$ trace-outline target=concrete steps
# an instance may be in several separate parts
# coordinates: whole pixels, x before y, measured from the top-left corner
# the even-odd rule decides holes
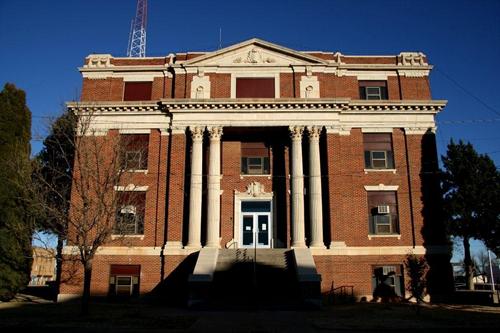
[[[293,262],[293,252],[289,249],[257,249],[256,253],[254,249],[220,249],[214,275],[211,299],[211,306],[221,308],[244,308],[251,307],[278,308],[282,309],[299,305],[299,293],[295,268]]]

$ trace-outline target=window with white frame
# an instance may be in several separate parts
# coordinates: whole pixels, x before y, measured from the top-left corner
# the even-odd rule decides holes
[[[269,148],[262,142],[241,142],[241,173],[244,175],[265,175],[270,174],[269,155]]]
[[[399,228],[398,209],[396,191],[367,191],[368,199],[369,235],[386,235],[399,234]]]
[[[387,87],[387,81],[359,81],[359,85],[360,99],[369,100],[388,100]]]
[[[392,143],[392,137],[391,133],[364,133],[363,137],[365,164],[365,169],[394,169],[394,163]]]
[[[144,222],[145,210],[146,192],[140,191],[125,191],[118,193],[117,208],[114,232],[112,233],[119,235],[140,235],[144,234]]]

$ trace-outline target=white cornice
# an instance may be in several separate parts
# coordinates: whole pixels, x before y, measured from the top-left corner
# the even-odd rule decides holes
[[[405,100],[373,101],[341,99],[302,99],[297,98],[293,99],[212,99],[208,100],[184,99],[162,99],[160,102],[163,108],[174,112],[180,110],[196,110],[210,112],[214,110],[262,110],[266,111],[291,109],[296,110],[336,110],[343,113],[353,112],[360,113],[370,113],[383,111],[392,113],[407,112],[439,113],[448,101],[442,100]]]
[[[137,102],[132,102],[70,102],[66,103],[68,109],[71,110],[81,112],[96,112],[100,113],[111,112],[138,112],[145,113],[147,112],[158,113],[160,110],[158,102]]]

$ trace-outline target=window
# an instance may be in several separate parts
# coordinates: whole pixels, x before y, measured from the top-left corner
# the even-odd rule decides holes
[[[387,100],[388,98],[387,89],[387,85],[386,81],[359,81],[360,99],[369,100]]]
[[[392,147],[392,135],[389,133],[364,133],[363,136],[364,145],[365,165],[365,169],[394,169],[394,163]]]
[[[122,148],[122,160],[121,162],[123,170],[147,170],[149,137],[149,134],[122,134],[120,139]]]
[[[241,173],[245,175],[265,175],[270,174],[269,155],[269,149],[264,143],[260,142],[242,142],[241,147]]]
[[[236,98],[275,98],[275,78],[236,78]]]
[[[389,298],[397,296],[401,297],[404,296],[404,291],[403,270],[402,265],[388,265],[386,266],[372,266],[372,285],[373,293],[374,297],[379,298]]]
[[[152,82],[125,82],[124,94],[123,101],[144,101],[152,99]]]
[[[369,232],[372,235],[384,235],[399,234],[398,208],[397,203],[396,192],[392,191],[368,191],[368,198]]]
[[[122,192],[118,193],[116,219],[114,234],[125,235],[142,235],[144,232],[145,199],[146,192]]]
[[[110,265],[110,271],[109,290],[108,292],[110,296],[119,296],[123,297],[134,296],[139,296],[140,265]]]

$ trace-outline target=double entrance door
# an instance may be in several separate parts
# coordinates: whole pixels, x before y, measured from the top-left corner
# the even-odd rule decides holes
[[[271,246],[272,233],[271,216],[271,201],[242,201],[242,213],[241,224],[242,228],[241,232],[242,238],[241,245],[245,248],[251,248],[255,247],[260,248],[270,248]]]

